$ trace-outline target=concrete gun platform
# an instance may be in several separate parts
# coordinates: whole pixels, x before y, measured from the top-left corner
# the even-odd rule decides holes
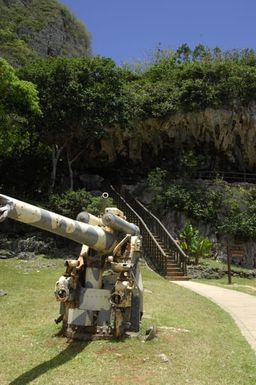
[[[240,329],[242,334],[246,339],[256,353],[256,296],[254,296],[236,291],[231,289],[227,289],[216,286],[194,282],[195,281],[175,281],[171,282],[183,287],[191,290],[209,299],[218,305],[231,315]]]

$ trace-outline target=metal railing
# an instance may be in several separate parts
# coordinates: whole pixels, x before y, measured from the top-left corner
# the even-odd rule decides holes
[[[119,208],[124,212],[127,217],[127,220],[136,224],[140,227],[142,238],[143,236],[143,251],[145,259],[150,261],[158,273],[164,276],[167,276],[167,266],[168,260],[174,261],[181,269],[185,276],[187,272],[187,257],[185,254],[175,241],[171,235],[165,228],[158,218],[156,217],[137,200],[132,197],[126,190],[118,191],[111,185],[109,191],[111,197],[112,197]],[[163,247],[159,244],[158,239],[160,240]]]
[[[171,259],[173,259],[181,269],[185,275],[187,271],[187,257],[183,250],[180,247],[175,240],[162,223],[158,218],[145,207],[142,203],[135,199],[131,197],[133,202],[133,206],[137,213],[142,216],[145,222],[152,232],[161,241],[164,246],[164,249],[168,250],[168,253]]]
[[[256,183],[256,173],[245,172],[229,171],[209,170],[197,170],[193,173],[195,178],[208,179],[212,180],[217,178],[225,180],[229,182],[239,182]]]

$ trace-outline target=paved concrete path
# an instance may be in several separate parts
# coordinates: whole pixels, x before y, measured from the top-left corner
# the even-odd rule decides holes
[[[171,282],[191,290],[210,299],[221,307],[231,315],[240,329],[243,335],[247,340],[256,353],[256,296],[254,296],[236,291],[235,290],[227,289],[211,285],[204,284],[191,281],[173,281]]]

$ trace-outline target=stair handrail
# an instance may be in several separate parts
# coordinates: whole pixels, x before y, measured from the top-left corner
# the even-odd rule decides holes
[[[143,240],[143,255],[146,261],[153,265],[156,271],[163,276],[167,276],[167,256],[165,252],[160,245],[159,245],[151,231],[147,225],[141,217],[132,207],[126,200],[114,187],[115,186],[110,185],[111,194],[112,192],[117,198],[118,202],[118,206],[122,209],[127,208],[132,214],[132,218],[128,218],[134,221],[135,223],[137,218],[137,223],[140,227]],[[154,253],[152,253],[152,248],[154,249]]]
[[[159,219],[139,201],[135,198],[134,198],[139,205],[152,217],[153,217],[158,224],[159,224],[163,231],[164,231],[171,241],[173,243],[174,247],[176,247],[182,255],[183,255],[184,259],[188,259],[187,255],[185,253],[182,249],[177,242],[166,228]]]
[[[235,171],[214,170],[196,169],[195,169],[193,173],[194,177],[196,178],[209,179],[211,180],[216,178],[217,177],[221,178],[225,180],[232,180],[238,182],[242,182],[255,183],[256,181],[256,173],[251,172]]]
[[[140,214],[144,221],[150,229],[153,234],[157,235],[164,244],[167,250],[171,250],[171,254],[175,261],[180,267],[185,275],[187,274],[187,265],[188,257],[165,227],[160,220],[143,205],[140,201],[136,199],[125,189],[123,189],[122,193],[128,203],[130,201],[132,205],[137,205],[136,212]]]

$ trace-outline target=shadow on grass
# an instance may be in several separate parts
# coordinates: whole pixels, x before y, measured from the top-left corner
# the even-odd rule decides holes
[[[82,342],[72,341],[67,347],[66,349],[62,351],[56,356],[51,359],[40,364],[21,375],[8,384],[11,385],[26,385],[28,384],[48,371],[53,369],[64,364],[72,359],[84,349],[91,341]]]

